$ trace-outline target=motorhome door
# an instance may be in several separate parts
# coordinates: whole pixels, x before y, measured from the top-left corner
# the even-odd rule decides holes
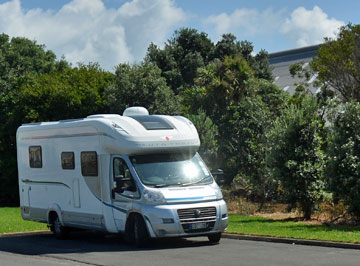
[[[112,157],[112,191],[111,189],[113,204],[113,210],[115,222],[118,230],[123,232],[125,229],[125,223],[127,216],[128,211],[132,209],[132,205],[134,200],[138,199],[140,195],[132,174],[126,162],[123,157],[117,156]]]

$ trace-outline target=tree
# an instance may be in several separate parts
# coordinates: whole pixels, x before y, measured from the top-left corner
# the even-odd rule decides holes
[[[149,47],[146,57],[147,61],[155,63],[162,71],[162,76],[166,78],[167,83],[176,94],[180,94],[186,89],[191,87],[196,83],[197,73],[196,69],[207,67],[207,65],[213,61],[222,61],[227,57],[242,57],[253,68],[256,77],[272,80],[272,75],[268,59],[268,54],[263,50],[253,57],[253,45],[248,41],[237,41],[233,34],[224,34],[219,42],[214,45],[209,38],[207,34],[203,32],[199,33],[197,30],[189,28],[184,28],[176,30],[172,38],[166,44],[162,50],[152,43]]]
[[[234,105],[247,93],[248,93],[247,86],[250,80],[254,77],[252,69],[242,57],[225,57],[223,61],[217,60],[209,64],[205,67],[198,69],[197,77],[195,81],[195,85],[191,88],[186,89],[182,95],[183,97],[183,103],[189,111],[191,113],[196,112],[197,108],[201,107],[213,121],[219,121],[221,117],[227,113],[228,107]]]
[[[238,56],[242,55],[243,57],[240,44],[241,43],[236,41],[236,37],[233,34],[229,33],[230,34],[224,34],[222,35],[222,39],[216,43],[214,51],[212,57],[214,59],[216,58],[221,60],[225,58],[225,56],[233,56],[238,55]]]
[[[271,68],[269,64],[268,54],[265,50],[261,50],[257,55],[253,56],[253,46],[251,42],[247,41],[237,41],[235,36],[232,33],[222,35],[222,39],[216,43],[212,59],[218,59],[223,60],[227,56],[236,57],[236,56],[244,58],[248,63],[253,70],[256,78],[264,79],[272,81],[273,77]]]
[[[309,219],[320,196],[320,191],[324,188],[324,183],[322,177],[324,162],[323,154],[321,150],[322,139],[320,135],[323,125],[323,121],[317,116],[317,104],[315,99],[311,97],[306,97],[300,105],[291,105],[284,111],[283,115],[275,121],[269,133],[269,152],[267,161],[274,177],[279,180],[288,203],[293,207],[297,202],[303,211],[305,219]]]
[[[161,75],[161,71],[155,64],[143,62],[144,63],[131,66],[127,64],[121,64],[116,68],[115,77],[115,82],[106,88],[105,94],[111,112],[119,113],[121,114],[128,106],[142,106],[148,109],[150,113],[165,114],[178,114],[180,111],[180,104],[177,98],[173,92],[167,85],[165,80]]]
[[[329,141],[327,152],[327,162],[325,174],[328,182],[329,188],[334,194],[335,198],[343,199],[344,201],[349,207],[348,211],[360,218],[360,104],[357,102],[348,102],[343,105],[339,105],[330,112],[329,119],[331,123],[328,137]]]
[[[225,169],[225,179],[229,185],[236,176],[236,180],[246,184],[245,188],[249,194],[263,201],[273,193],[270,176],[265,168],[266,143],[265,132],[271,123],[281,112],[287,99],[287,94],[267,80],[258,79],[254,77],[254,72],[243,57],[236,57],[227,56],[222,60],[215,60],[204,67],[198,69],[198,74],[193,87],[186,89],[182,95],[185,112],[196,113],[196,108],[202,108],[211,119],[216,122],[219,132],[217,139],[219,148],[218,153],[218,161],[222,162],[221,168]]]
[[[223,137],[220,150],[224,161],[225,171],[227,175],[232,177],[234,183],[240,185],[240,188],[253,198],[260,199],[262,203],[272,194],[270,181],[266,165],[267,141],[265,133],[270,121],[270,116],[269,111],[259,97],[255,96],[247,96],[240,99],[237,104],[229,107],[229,112],[222,118],[223,122],[221,128],[221,133]]]
[[[348,24],[348,25],[341,27],[337,39],[325,38],[325,43],[320,46],[317,55],[313,60],[311,64],[312,69],[318,73],[318,79],[324,86],[329,86],[342,96],[344,101],[348,101],[354,99],[360,102],[360,25],[356,25]]]
[[[81,118],[96,113],[102,113],[107,112],[107,107],[104,96],[105,88],[113,81],[114,75],[101,69],[98,64],[91,64],[85,65],[80,64],[78,67],[66,69],[65,71],[51,73],[33,77],[30,82],[23,86],[19,94],[19,99],[18,104],[22,107],[17,110],[23,122],[55,121],[64,119]]]
[[[35,41],[31,41],[25,38],[21,38],[17,37],[10,40],[9,36],[5,34],[0,34],[0,152],[1,156],[0,161],[0,181],[2,185],[0,187],[0,205],[12,205],[17,204],[18,200],[17,172],[16,161],[16,146],[15,139],[17,127],[23,122],[17,111],[22,108],[18,101],[19,92],[21,87],[28,82],[30,77],[68,68],[69,66],[65,60],[56,61],[56,56],[52,51],[46,50],[44,45],[38,45]]]
[[[154,63],[162,70],[162,74],[166,79],[167,83],[176,94],[182,91],[186,87],[193,85],[196,74],[196,69],[205,65],[210,61],[210,56],[213,49],[213,44],[204,31],[200,33],[195,29],[187,28],[183,28],[175,31],[173,36],[165,45],[163,50],[159,49],[156,45],[152,44],[149,47],[146,57],[146,61]]]

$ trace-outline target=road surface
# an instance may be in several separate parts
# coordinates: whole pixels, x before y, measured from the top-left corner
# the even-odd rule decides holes
[[[360,265],[360,251],[356,250],[318,247],[240,240],[222,239],[220,244],[212,245],[203,237],[184,239],[175,239],[159,240],[153,243],[150,248],[141,249],[125,243],[120,237],[112,235],[104,236],[90,232],[83,232],[70,235],[70,239],[62,240],[57,240],[50,234],[43,234],[28,236],[16,236],[0,237],[0,266],[45,265],[53,266],[62,265],[104,265],[179,266],[203,266],[231,266],[272,265],[276,266],[287,265],[295,266],[302,265]]]

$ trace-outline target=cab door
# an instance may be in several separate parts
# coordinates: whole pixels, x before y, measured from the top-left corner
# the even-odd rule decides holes
[[[116,226],[118,231],[125,231],[125,225],[128,212],[132,209],[133,204],[134,200],[139,199],[140,195],[133,176],[124,158],[115,155],[112,159],[112,188],[111,193],[113,204],[113,213]]]

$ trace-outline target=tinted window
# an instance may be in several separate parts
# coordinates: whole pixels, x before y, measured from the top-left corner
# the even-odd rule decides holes
[[[42,151],[41,146],[30,146],[29,149],[29,159],[30,167],[33,168],[42,168]]]
[[[98,170],[97,153],[94,151],[88,151],[84,152],[81,152],[81,167],[82,175],[85,176],[97,176],[98,174]]]
[[[61,154],[61,158],[62,168],[65,169],[75,169],[75,163],[74,156],[74,152],[62,152]]]

